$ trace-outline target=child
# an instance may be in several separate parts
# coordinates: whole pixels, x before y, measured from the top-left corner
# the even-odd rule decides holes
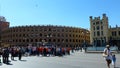
[[[116,57],[114,53],[112,56],[112,65],[114,65],[114,68],[115,68],[116,62]]]

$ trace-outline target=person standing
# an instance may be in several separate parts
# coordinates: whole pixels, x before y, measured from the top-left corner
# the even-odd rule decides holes
[[[11,51],[11,60],[14,60],[15,55],[15,51],[13,47],[12,46],[10,53]]]
[[[116,66],[116,58],[115,54],[112,54],[112,64],[114,67],[115,68]]]
[[[5,47],[3,51],[3,63],[9,64],[9,51],[8,47]]]
[[[106,55],[105,58],[105,59],[107,63],[107,67],[110,68],[111,61],[112,57],[112,54],[110,50],[110,46],[108,45],[106,45],[106,48],[105,48],[103,53]]]
[[[22,54],[23,52],[21,47],[19,47],[18,54],[18,59],[21,60],[22,56]]]

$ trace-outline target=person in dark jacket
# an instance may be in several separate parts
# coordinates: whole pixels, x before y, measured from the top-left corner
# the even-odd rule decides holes
[[[8,64],[9,62],[9,51],[8,47],[5,47],[3,51],[3,63],[4,63]]]
[[[14,60],[15,55],[15,51],[14,48],[11,48],[11,60]]]
[[[22,48],[19,48],[18,55],[19,60],[21,60],[22,56],[22,51],[23,53]]]

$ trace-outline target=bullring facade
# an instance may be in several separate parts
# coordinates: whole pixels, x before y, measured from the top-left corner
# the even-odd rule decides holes
[[[12,46],[16,45],[20,46],[29,45],[43,45],[48,44],[58,46],[72,47],[76,47],[81,46],[84,42],[88,44],[89,44],[90,40],[90,34],[88,30],[81,28],[73,27],[63,26],[47,25],[28,25],[24,26],[20,26],[10,27],[5,30],[1,31],[1,46]]]

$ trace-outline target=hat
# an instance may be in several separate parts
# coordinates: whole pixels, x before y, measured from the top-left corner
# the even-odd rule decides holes
[[[110,45],[106,45],[106,47],[110,47]]]

